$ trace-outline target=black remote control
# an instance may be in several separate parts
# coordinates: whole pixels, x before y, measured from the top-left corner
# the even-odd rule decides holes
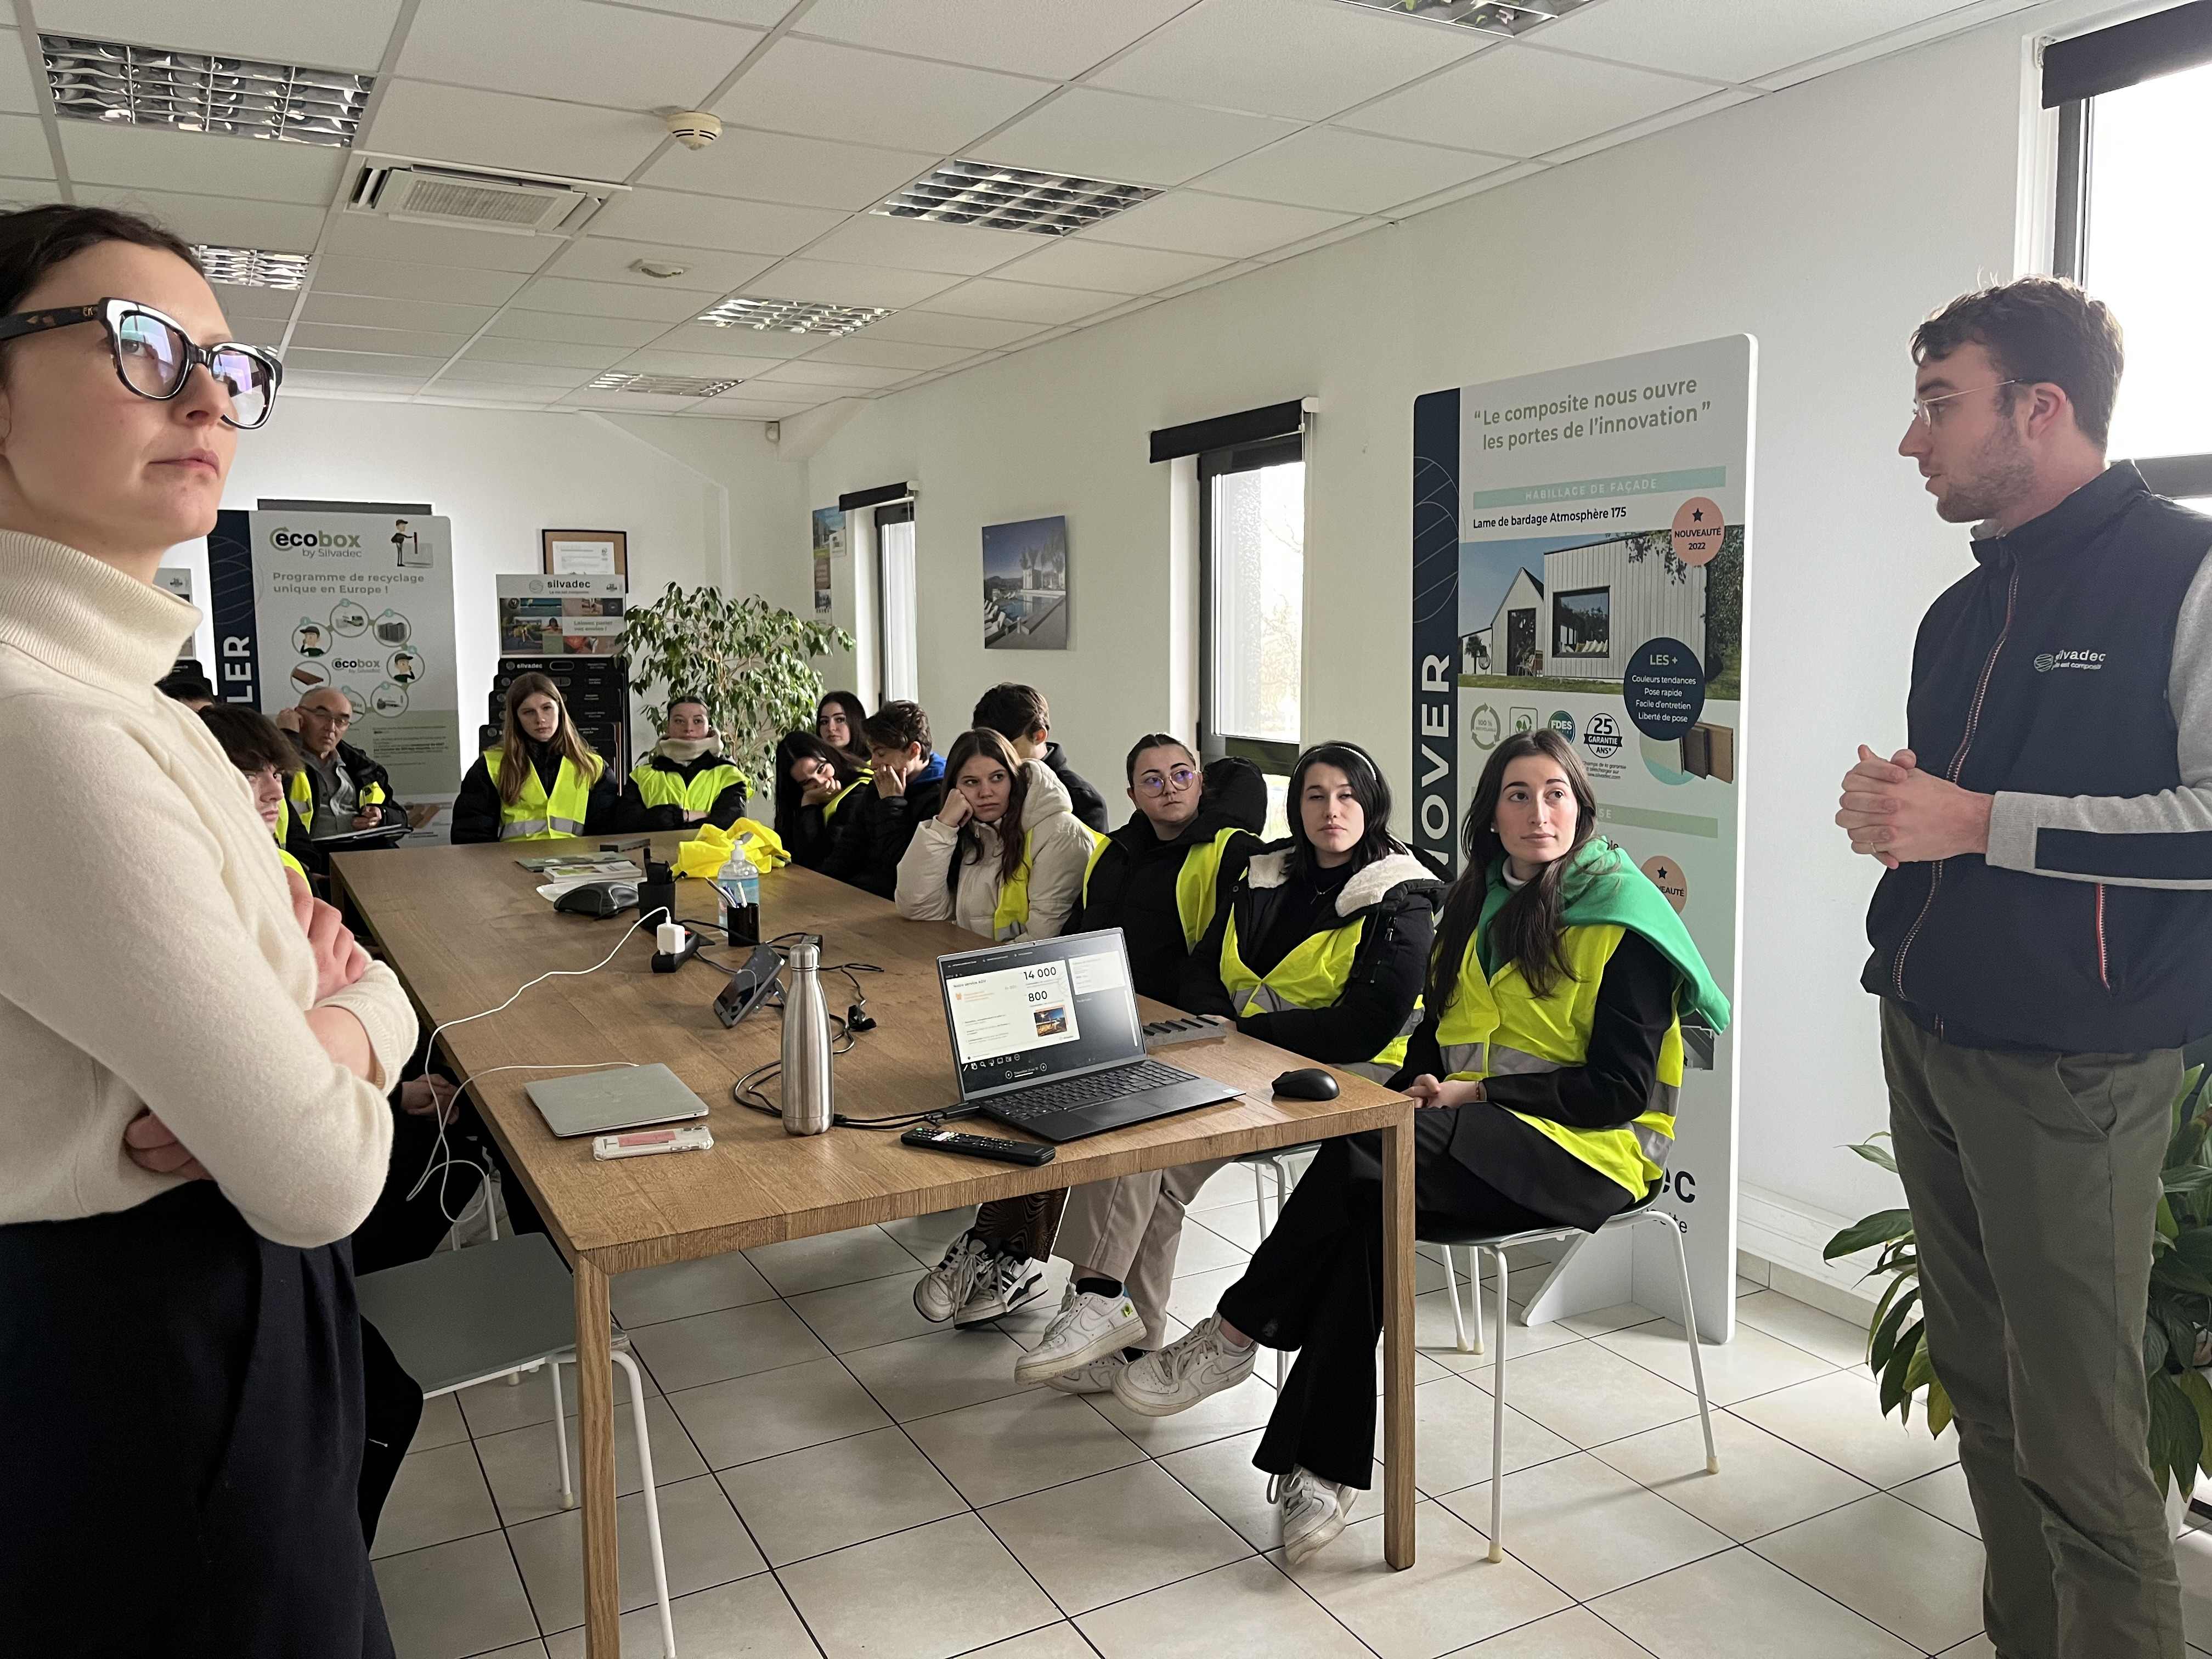
[[[945,1129],[918,1126],[905,1132],[901,1138],[903,1144],[939,1151],[1035,1167],[1053,1160],[1056,1149],[1051,1146],[961,1133]]]

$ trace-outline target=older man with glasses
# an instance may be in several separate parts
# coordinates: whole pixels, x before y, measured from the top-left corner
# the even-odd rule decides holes
[[[295,739],[305,764],[289,786],[288,800],[290,813],[307,825],[312,843],[357,832],[383,829],[404,831],[410,824],[405,809],[392,799],[388,771],[363,750],[343,740],[354,716],[350,701],[342,690],[325,686],[307,692],[293,712],[298,727]]]

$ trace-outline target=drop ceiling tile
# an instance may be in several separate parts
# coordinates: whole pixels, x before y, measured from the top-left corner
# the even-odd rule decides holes
[[[808,258],[971,276],[984,273],[1033,251],[1044,238],[1035,234],[872,214],[857,215],[805,249]]]
[[[1121,303],[1127,296],[1097,291],[1018,283],[986,277],[975,279],[926,301],[921,308],[934,312],[1006,320],[1020,320],[1039,325],[1068,322]]]
[[[973,151],[977,158],[1038,171],[1060,172],[1113,181],[1154,185],[1177,185],[1295,131],[1292,124],[1275,118],[1180,105],[1082,87],[1073,88]]]
[[[231,337],[247,343],[275,348],[282,344],[287,322],[284,319],[240,317],[229,319]]]
[[[659,394],[615,392],[573,393],[561,398],[557,406],[565,409],[586,409],[626,414],[673,413],[699,401],[696,398]]]
[[[55,124],[73,181],[308,204],[325,208],[336,191],[345,161],[345,151],[314,145],[262,141],[144,126],[112,125],[71,119]],[[289,251],[305,252],[313,245],[311,240]]]
[[[40,110],[39,88],[32,76],[19,34],[11,28],[0,36],[0,111],[35,114]]]
[[[402,377],[295,371],[288,374],[280,394],[280,403],[293,397],[411,393],[422,384],[423,376]]]
[[[406,35],[396,72],[410,77],[575,102],[629,109],[695,108],[763,38],[762,32],[698,19],[569,0],[531,0],[526,21],[512,9],[479,0],[422,0]]]
[[[368,214],[343,212],[331,224],[323,243],[323,252],[406,263],[521,272],[533,272],[568,244],[562,237],[518,235],[441,226],[405,223]]]
[[[809,353],[806,361],[850,364],[912,371],[942,368],[971,356],[971,351],[960,346],[933,346],[872,337],[873,330],[866,330],[853,337],[834,340]]]
[[[720,356],[705,353],[648,349],[628,354],[610,368],[621,372],[644,373],[704,378],[747,380],[779,368],[784,360],[776,358]]]
[[[656,320],[550,312],[519,307],[501,312],[489,331],[488,337],[631,347],[642,344],[664,331],[663,325]]]
[[[1002,347],[1037,333],[1039,325],[1034,322],[934,313],[922,311],[905,311],[872,324],[863,333],[875,338],[933,345],[956,346],[975,350]]]
[[[212,289],[227,318],[235,325],[243,319],[288,319],[299,297],[298,292],[225,283],[214,283]]]
[[[1960,0],[1824,0],[1820,5],[1741,5],[1735,0],[1672,0],[1667,7],[1607,5],[1591,7],[1546,26],[1541,39],[1545,46],[1710,79],[1747,82],[1955,9]]]
[[[324,209],[299,204],[240,200],[86,184],[76,188],[76,199],[84,204],[118,207],[145,214],[188,241],[295,252],[312,250],[324,216]],[[0,116],[0,173],[18,172],[9,149],[19,138],[15,125],[29,118]]]
[[[720,326],[689,321],[660,333],[649,343],[656,349],[681,353],[697,353],[723,359],[741,358],[789,359],[807,355],[822,343],[819,335],[803,335],[741,326]]]
[[[317,292],[349,293],[369,297],[413,300],[452,304],[499,306],[512,298],[529,278],[522,273],[417,264],[353,257],[319,257],[313,279]]]
[[[545,274],[557,276],[624,283],[670,293],[684,292],[717,299],[775,264],[774,256],[706,250],[696,247],[587,235],[574,241]],[[656,279],[630,268],[640,259],[684,266],[682,276]],[[704,309],[704,300],[693,309]]]
[[[294,331],[292,348],[295,351],[302,348],[431,356],[448,359],[467,342],[465,335],[373,328],[304,322]]]
[[[344,5],[280,6],[265,0],[197,0],[186,8],[155,0],[37,0],[38,27],[51,32],[306,65],[373,71],[379,66],[400,7],[400,0],[350,0]]]
[[[684,412],[685,417],[704,417],[766,422],[787,418],[784,412],[790,406],[778,404],[734,402],[731,393],[718,397],[702,400]]]
[[[629,348],[617,344],[590,344],[501,337],[487,335],[469,346],[460,366],[482,362],[532,364],[601,371],[627,355]]]
[[[455,305],[354,295],[325,292],[318,282],[310,290],[301,315],[304,321],[472,334],[495,315],[494,306]]]
[[[1372,213],[1513,165],[1508,159],[1383,138],[1334,127],[1315,126],[1231,163],[1196,181],[1200,188],[1219,194],[1355,213]]]
[[[592,221],[594,233],[617,238],[777,256],[795,251],[840,222],[844,215],[836,210],[696,195],[658,189],[640,189],[611,201]]]
[[[1638,69],[1544,52],[1529,46],[1508,41],[1437,76],[1346,116],[1339,125],[1395,137],[1521,157],[1534,156],[1705,96],[1713,89],[1711,84],[1665,76]]]
[[[1548,153],[1544,159],[1547,164],[1559,165],[1732,106],[1754,99],[1759,94],[1747,88],[1730,88],[1661,113]]]
[[[1370,217],[1352,221],[1316,235],[1255,256],[1250,264],[1255,268],[1297,256],[1334,243],[1378,230],[1394,222],[1378,217]]]
[[[765,28],[781,21],[793,8],[796,0],[624,0],[641,9],[723,21],[746,24]]]
[[[1132,209],[1085,234],[1086,237],[1102,241],[1237,258],[1248,258],[1337,227],[1352,216],[1344,213],[1182,191],[1174,192]]]
[[[516,363],[494,361],[471,360],[454,366],[453,373],[473,383],[546,387],[563,390],[579,386],[592,377],[594,372],[570,367]]]
[[[556,276],[535,277],[516,297],[516,304],[528,309],[669,323],[696,314],[701,307],[701,295],[687,291],[569,279]]]
[[[932,64],[787,36],[775,43],[715,106],[715,113],[749,126],[949,154],[1008,119],[1053,88],[1047,83],[975,69]]]
[[[477,168],[503,168],[610,181],[625,179],[667,136],[661,118],[647,111],[607,109],[476,89],[441,86],[394,76],[381,84],[382,100],[362,148]]]
[[[895,270],[867,265],[832,264],[811,258],[783,260],[744,287],[743,292],[754,296],[801,301],[854,307],[905,307],[956,285],[959,277],[938,272]]]
[[[1084,235],[1057,240],[1000,273],[1010,280],[1134,295],[1146,293],[1197,276],[1225,263],[1220,258],[1107,244]]]
[[[851,388],[881,388],[895,385],[911,377],[912,371],[901,368],[878,368],[859,365],[824,362],[811,358],[786,362],[750,382],[763,387],[795,384]]]
[[[52,173],[52,160],[42,121],[33,115],[0,115],[0,173],[10,177],[34,178]]]
[[[709,149],[696,153],[675,146],[649,166],[641,178],[644,183],[690,191],[854,211],[869,207],[937,165],[938,153],[888,149],[730,126]]]
[[[802,33],[860,46],[902,52],[923,51],[931,58],[1057,80],[1073,79],[1188,8],[1192,0],[1115,0],[1106,5],[1066,4],[1038,0],[817,0],[796,25]]]
[[[1339,0],[1203,0],[1093,77],[1088,84],[1182,100],[1311,120],[1322,119],[1481,51],[1492,40],[1472,30],[1404,26],[1403,21],[1344,5]]]
[[[436,373],[447,362],[444,356],[372,354],[330,350],[295,349],[285,355],[287,369],[422,378]]]
[[[458,371],[441,376],[428,386],[430,395],[507,404],[544,405],[561,394],[560,388],[477,382]]]

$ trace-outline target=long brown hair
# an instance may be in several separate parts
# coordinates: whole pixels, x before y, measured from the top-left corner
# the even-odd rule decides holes
[[[1026,801],[1027,781],[1024,769],[1006,738],[993,729],[981,728],[964,732],[953,744],[945,769],[945,788],[955,790],[961,769],[968,761],[980,757],[1003,767],[1010,777],[1006,811],[997,826],[1000,840],[1000,883],[1012,879],[1023,860],[1022,820]],[[960,828],[956,866],[981,860],[981,847],[972,818]]]
[[[1425,1007],[1440,1014],[1455,990],[1461,964],[1479,924],[1492,869],[1502,866],[1507,857],[1494,824],[1508,767],[1516,760],[1538,755],[1559,765],[1575,799],[1578,814],[1571,846],[1506,900],[1491,922],[1494,958],[1516,963],[1533,993],[1547,996],[1563,977],[1572,977],[1561,946],[1562,884],[1576,857],[1596,832],[1596,804],[1586,771],[1571,744],[1547,726],[1509,737],[1491,754],[1467,811],[1462,840],[1463,866],[1444,902],[1425,994]]]
[[[507,689],[504,701],[499,787],[502,805],[512,806],[520,797],[532,766],[528,743],[519,720],[519,708],[526,698],[541,693],[552,698],[559,710],[559,725],[550,743],[566,760],[573,762],[588,785],[596,782],[604,767],[604,761],[578,732],[559,689],[545,673],[534,672],[519,676]]]

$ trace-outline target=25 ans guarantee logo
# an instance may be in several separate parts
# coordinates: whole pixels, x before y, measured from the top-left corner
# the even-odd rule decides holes
[[[1609,758],[1622,748],[1623,738],[1618,723],[1609,714],[1600,712],[1590,716],[1583,735],[1584,745],[1599,758]]]

